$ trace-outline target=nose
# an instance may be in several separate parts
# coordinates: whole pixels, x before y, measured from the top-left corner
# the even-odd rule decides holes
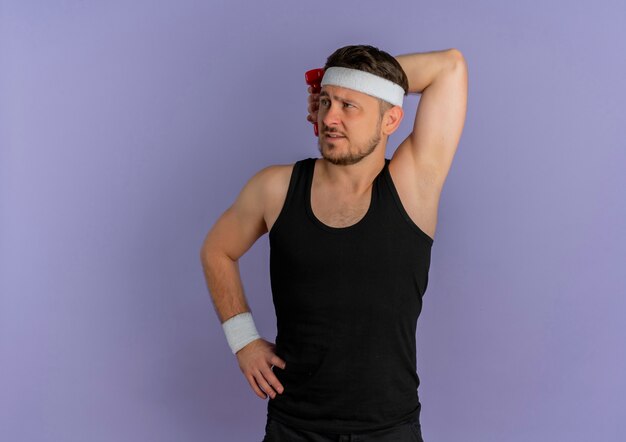
[[[323,123],[326,127],[331,127],[331,126],[339,124],[340,120],[339,106],[334,104],[330,103],[327,108],[320,107],[320,111],[322,115],[322,119]]]

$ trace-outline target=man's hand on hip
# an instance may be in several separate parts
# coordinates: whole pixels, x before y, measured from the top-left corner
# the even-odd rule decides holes
[[[256,394],[262,399],[266,399],[268,393],[272,399],[276,396],[276,391],[281,394],[284,390],[282,385],[276,377],[271,368],[275,365],[284,369],[286,365],[285,361],[278,357],[275,352],[276,345],[261,338],[259,338],[249,343],[236,353],[240,368]]]

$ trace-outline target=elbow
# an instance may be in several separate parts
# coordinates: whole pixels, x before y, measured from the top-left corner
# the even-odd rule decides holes
[[[453,59],[458,60],[463,60],[464,58],[463,54],[462,53],[459,49],[455,48],[452,48],[448,50],[448,52]]]
[[[451,48],[453,49],[449,49],[450,57],[452,64],[451,64],[453,68],[455,68],[459,66],[464,67],[466,66],[466,61],[464,56],[461,51],[455,48]]]
[[[214,228],[212,228],[206,235],[201,245],[200,252],[200,258],[204,265],[212,256],[216,255],[216,249],[217,249],[214,239],[213,241],[214,235],[212,235]]]
[[[201,248],[200,253],[200,260],[203,266],[206,267],[213,263],[227,259],[233,262],[236,262],[236,260],[232,259],[227,253],[222,250],[215,247],[209,247],[206,242]]]
[[[208,252],[204,246],[202,246],[200,250],[200,254],[199,255],[201,264],[204,266],[207,264],[209,254],[208,253]]]
[[[214,248],[210,247],[209,243],[206,239],[202,245],[200,249],[200,259],[203,265],[206,265],[211,258],[211,257],[215,255],[215,251]]]

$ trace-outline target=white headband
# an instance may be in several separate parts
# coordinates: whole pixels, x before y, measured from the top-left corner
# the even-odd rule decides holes
[[[404,89],[396,83],[376,75],[360,70],[336,66],[325,69],[321,85],[323,86],[328,84],[351,89],[382,99],[396,106],[402,107],[404,93]]]

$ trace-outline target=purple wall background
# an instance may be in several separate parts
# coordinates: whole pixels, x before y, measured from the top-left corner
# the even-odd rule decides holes
[[[395,55],[456,47],[464,53],[469,65],[468,114],[460,145],[442,195],[428,288],[417,334],[423,434],[427,442],[618,441],[626,434],[626,370],[625,191],[626,5],[621,1],[546,2],[403,2],[319,1],[317,12],[305,2],[134,1],[2,1],[0,10],[0,428],[6,441],[261,441],[267,404],[253,393],[230,352],[208,294],[198,257],[204,235],[255,172],[270,164],[286,164],[318,153],[306,111],[305,70],[321,66],[334,49],[349,44],[370,43]],[[273,342],[276,328],[268,275],[268,240],[265,234],[240,261],[243,284],[261,334]],[[405,99],[406,118],[388,143],[387,158],[411,129],[419,96]]]

